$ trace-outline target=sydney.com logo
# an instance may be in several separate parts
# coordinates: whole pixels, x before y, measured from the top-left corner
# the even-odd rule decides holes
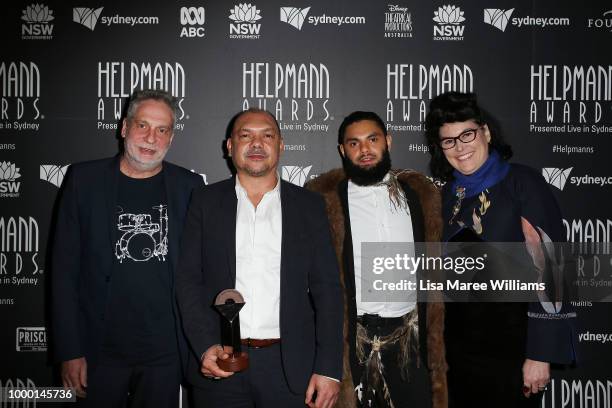
[[[585,185],[594,185],[602,187],[612,185],[612,176],[593,176],[587,175],[570,177],[573,167],[565,169],[559,168],[542,168],[542,174],[546,181],[546,182],[563,191],[569,179],[570,184],[578,186]]]

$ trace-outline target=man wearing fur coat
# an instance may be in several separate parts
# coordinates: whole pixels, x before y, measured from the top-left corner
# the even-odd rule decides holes
[[[340,127],[338,138],[339,148],[343,161],[343,168],[323,174],[308,184],[308,188],[324,195],[336,253],[339,262],[344,293],[344,369],[342,387],[337,407],[428,407],[439,408],[447,406],[446,368],[443,339],[444,303],[423,298],[413,292],[400,302],[362,302],[361,242],[438,242],[442,229],[440,196],[435,186],[423,175],[415,171],[391,170],[390,150],[392,141],[382,120],[375,113],[356,111],[346,117]]]

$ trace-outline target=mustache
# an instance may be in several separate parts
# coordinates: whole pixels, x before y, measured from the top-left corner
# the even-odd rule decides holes
[[[262,149],[249,149],[251,150],[247,150],[245,154],[246,156],[257,155],[262,155],[262,156],[266,157],[269,155]]]

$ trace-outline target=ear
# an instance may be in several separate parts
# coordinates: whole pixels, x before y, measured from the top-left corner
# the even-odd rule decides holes
[[[231,157],[232,155],[232,144],[231,137],[227,139],[226,144],[227,149],[228,153],[228,157]]]
[[[127,127],[128,129],[128,124],[127,119],[124,119],[122,123],[121,134],[122,138],[124,138],[126,137]]]
[[[389,151],[391,150],[392,142],[392,136],[388,134],[387,136],[386,134],[386,138],[387,146]]]
[[[341,144],[338,145],[338,147],[341,155],[344,159],[345,155],[344,146]]]
[[[280,148],[279,152],[279,156],[283,154],[284,150],[284,139],[282,138],[280,139],[279,150]]]
[[[487,124],[484,124],[483,126],[483,130],[485,137],[487,141],[487,143],[490,143],[491,141],[491,136],[490,131]]]

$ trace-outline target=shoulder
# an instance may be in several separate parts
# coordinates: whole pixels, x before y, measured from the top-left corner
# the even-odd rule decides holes
[[[549,186],[542,174],[532,167],[516,163],[510,163],[510,170],[507,177],[507,182],[509,182],[514,190],[522,193],[526,192],[531,193],[535,193],[542,192],[542,190],[549,191]]]
[[[399,181],[405,186],[407,186],[417,194],[422,201],[426,197],[439,197],[440,193],[438,188],[430,178],[419,172],[412,170],[405,170],[394,170],[395,173]]]
[[[172,163],[164,161],[164,171],[167,171],[170,176],[175,179],[183,180],[191,184],[197,185],[202,184],[202,179],[200,175],[189,170],[185,168]]]
[[[339,184],[346,178],[346,176],[343,169],[339,168],[338,169],[334,169],[320,175],[314,179],[309,181],[305,186],[306,189],[316,192],[320,194],[326,194],[332,192],[336,192]]]
[[[300,187],[292,183],[288,182],[284,180],[281,180],[281,189],[284,189],[287,193],[287,194],[296,198],[299,203],[303,203],[307,205],[322,202],[322,197],[318,193],[303,187]]]

